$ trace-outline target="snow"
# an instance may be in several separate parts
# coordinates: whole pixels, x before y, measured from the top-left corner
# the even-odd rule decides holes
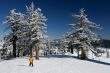
[[[29,67],[28,64],[28,57],[14,59],[12,60],[4,61],[0,62],[0,73],[109,73],[110,71],[110,59],[105,60],[109,62],[109,65],[101,64],[102,63],[97,63],[85,60],[80,60],[76,58],[65,56],[61,56],[60,54],[59,56],[55,56],[46,58],[44,57],[40,57],[40,60],[34,60],[34,67]]]
[[[4,49],[3,48],[4,41],[0,41],[0,49]]]

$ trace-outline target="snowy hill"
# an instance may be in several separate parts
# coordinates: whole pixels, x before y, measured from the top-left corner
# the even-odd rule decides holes
[[[110,59],[105,60],[109,62],[108,63],[106,62],[102,63],[100,62],[90,61],[84,60],[80,60],[76,58],[65,56],[55,56],[53,57],[46,58],[42,57],[41,56],[40,60],[34,60],[34,67],[29,67],[28,64],[28,59],[27,57],[23,58],[19,58],[11,60],[5,61],[0,62],[0,73],[110,73]],[[107,64],[104,64],[105,63]]]

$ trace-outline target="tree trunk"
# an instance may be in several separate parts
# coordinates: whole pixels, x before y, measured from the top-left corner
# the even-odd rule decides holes
[[[15,59],[16,55],[16,44],[13,43],[13,56]]]
[[[77,49],[78,57],[79,58],[80,57],[79,52],[79,48]]]
[[[83,60],[87,59],[86,58],[85,50],[82,48],[81,49],[81,55],[80,59]]]
[[[71,52],[73,55],[73,48],[71,46]]]
[[[17,57],[19,57],[20,50],[18,49]]]
[[[109,52],[107,48],[106,47],[106,52],[107,56],[106,54],[107,58],[109,58]]]
[[[16,55],[16,43],[17,37],[15,36],[13,36],[13,56],[15,59]]]
[[[32,46],[29,51],[30,51],[30,56],[32,56]]]
[[[39,48],[40,47],[36,48],[36,55],[35,57],[38,61],[39,59]]]

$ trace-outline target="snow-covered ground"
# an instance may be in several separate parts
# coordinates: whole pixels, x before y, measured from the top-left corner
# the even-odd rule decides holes
[[[110,59],[107,59],[105,63],[100,63],[100,62],[98,63],[97,61],[97,63],[93,61],[81,60],[80,60],[76,58],[64,56],[55,56],[53,57],[49,57],[47,58],[41,57],[40,60],[34,60],[34,67],[29,67],[28,65],[29,61],[28,63],[28,57],[13,59],[14,60],[9,60],[0,62],[0,73],[110,73]]]

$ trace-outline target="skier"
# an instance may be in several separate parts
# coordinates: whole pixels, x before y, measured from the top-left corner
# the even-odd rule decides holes
[[[30,66],[34,67],[33,66],[33,60],[32,56],[30,56],[29,61],[30,62],[29,65]]]

